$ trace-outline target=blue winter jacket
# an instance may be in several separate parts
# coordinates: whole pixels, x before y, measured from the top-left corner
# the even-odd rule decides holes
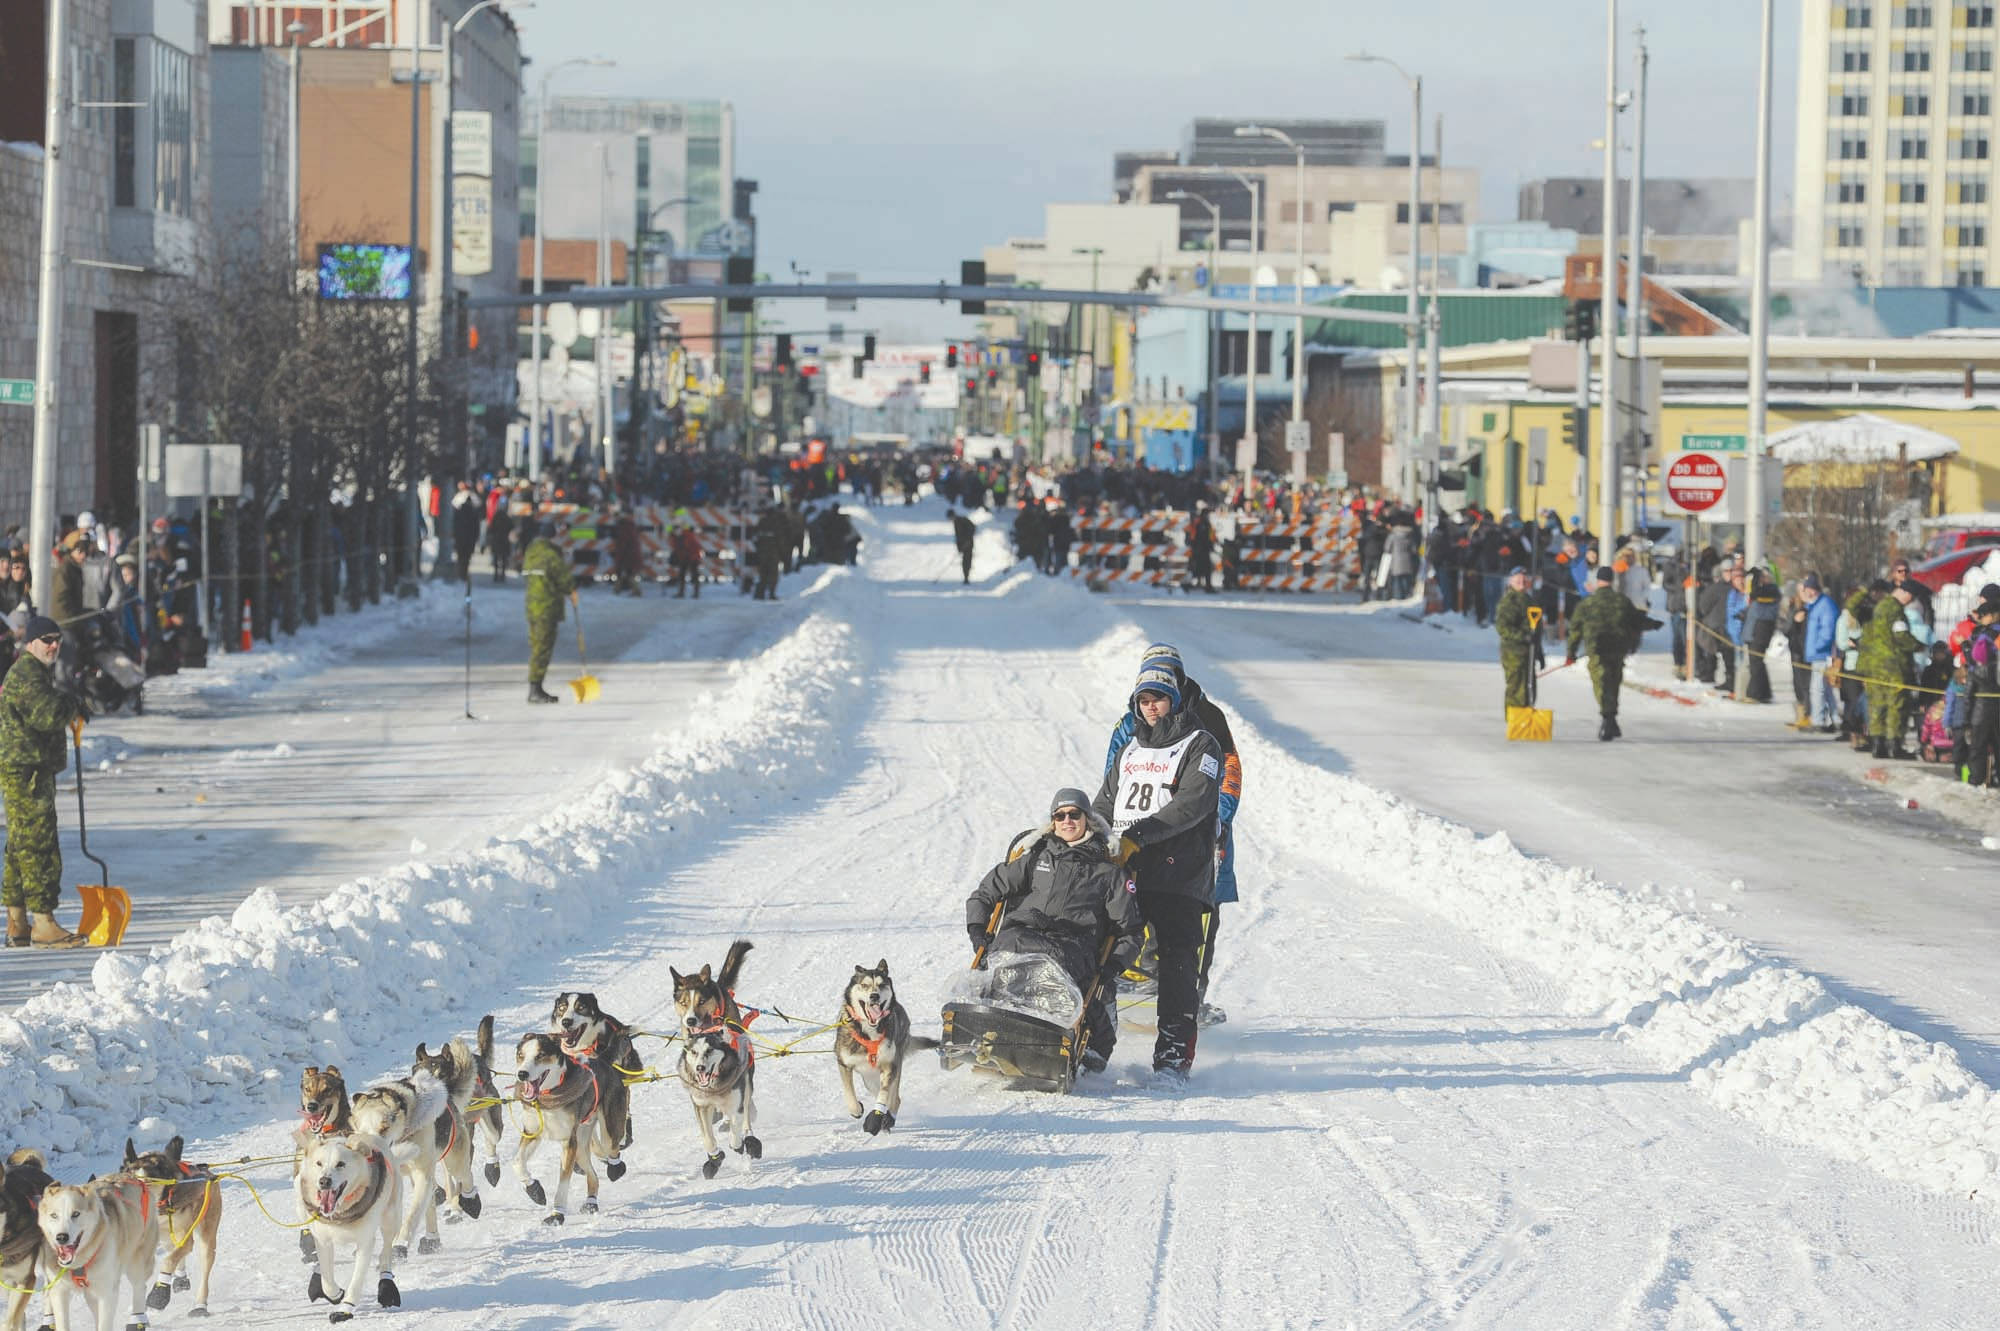
[[[1730,638],[1733,644],[1740,646],[1744,643],[1749,602],[1746,594],[1732,587],[1728,595],[1726,612]]]
[[[1839,609],[1832,596],[1822,593],[1806,610],[1804,649],[1804,659],[1807,663],[1816,664],[1830,660],[1833,654]]]

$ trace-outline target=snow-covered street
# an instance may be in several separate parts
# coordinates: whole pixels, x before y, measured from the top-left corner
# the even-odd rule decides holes
[[[1862,808],[1824,754],[1801,758],[1736,717],[1628,703],[1629,744],[1504,745],[1490,644],[1368,611],[1113,600],[1006,566],[1002,531],[985,526],[971,589],[957,587],[943,505],[859,511],[863,565],[787,580],[783,603],[584,600],[606,687],[601,703],[526,710],[517,697],[520,616],[512,591],[476,597],[474,723],[461,720],[457,602],[297,675],[218,698],[172,698],[97,737],[114,772],[90,777],[93,819],[156,947],[95,960],[94,987],[59,987],[0,1018],[0,1119],[10,1143],[55,1146],[59,1178],[114,1167],[122,1141],[188,1133],[192,1160],[287,1152],[301,1065],[339,1063],[357,1083],[496,1012],[503,1054],[571,988],[646,1030],[672,1007],[668,969],[719,963],[731,938],[752,939],[742,998],[824,1022],[853,966],[887,958],[919,1031],[935,1033],[944,986],[966,962],[963,898],[1059,785],[1095,786],[1143,644],[1167,636],[1237,723],[1246,797],[1238,823],[1244,903],[1224,912],[1213,994],[1231,1019],[1202,1033],[1192,1086],[1173,1093],[1146,1080],[1151,1033],[1127,1029],[1109,1070],[1066,1097],[1009,1090],[919,1054],[895,1132],[870,1139],[847,1115],[827,1056],[765,1057],[756,1076],[761,1162],[732,1157],[712,1182],[679,1085],[636,1085],[632,1173],[606,1187],[604,1212],[550,1231],[509,1174],[438,1254],[397,1264],[407,1317],[433,1327],[1391,1327],[1454,1328],[1989,1327],[2000,1106],[1951,1051],[1909,1035],[1945,1032],[1981,1071],[1999,1041],[1988,975],[1994,930],[1977,840]],[[231,1186],[212,1308],[223,1324],[318,1324],[294,1240]],[[292,1215],[283,1165],[251,1170],[278,1217]],[[54,962],[8,973],[10,999],[42,987]],[[1573,677],[1551,690],[1561,720],[1585,711]]]

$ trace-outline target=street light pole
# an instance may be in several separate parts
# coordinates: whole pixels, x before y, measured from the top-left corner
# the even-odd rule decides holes
[[[421,88],[420,52],[423,11],[414,9],[410,16],[409,48],[411,93],[410,110],[409,214],[410,254],[408,271],[406,393],[404,420],[405,433],[405,483],[409,508],[407,531],[407,567],[402,570],[404,577],[415,578],[421,569],[421,502],[418,489],[421,460],[417,439],[417,397],[419,354],[418,337],[421,294],[417,262],[421,248],[420,185]]]
[[[1746,486],[1746,559],[1751,568],[1763,565],[1767,518],[1763,475],[1767,422],[1770,279],[1770,163],[1772,130],[1773,0],[1762,0],[1754,216],[1754,245],[1748,416],[1748,456]]]
[[[1643,250],[1646,108],[1649,58],[1645,40],[1645,30],[1642,24],[1637,28],[1637,75],[1635,93],[1634,171],[1628,196],[1629,219],[1627,309],[1629,340],[1627,351],[1634,402],[1627,413],[1630,456],[1636,469],[1643,465],[1640,423],[1645,402],[1645,378],[1641,350],[1646,321],[1643,312]]]
[[[1208,424],[1208,470],[1212,476],[1219,460],[1219,414],[1216,390],[1216,377],[1219,361],[1217,342],[1218,325],[1214,312],[1209,312],[1206,325],[1206,396]],[[1217,259],[1220,241],[1220,207],[1202,196],[1185,190],[1167,192],[1163,197],[1169,200],[1190,200],[1198,203],[1208,210],[1211,222],[1209,251],[1208,282],[1211,293],[1217,280]]]
[[[1098,338],[1099,310],[1094,307],[1090,310],[1089,344],[1090,348],[1090,379],[1087,390],[1091,416],[1089,421],[1094,443],[1096,430],[1101,422],[1098,413],[1099,342]],[[1079,255],[1090,255],[1092,265],[1091,288],[1093,293],[1097,292],[1099,277],[1099,262],[1103,251],[1102,247],[1074,247],[1072,253]]]
[[[1244,444],[1240,451],[1246,455],[1240,468],[1246,484],[1254,472],[1257,459],[1256,432],[1257,372],[1257,320],[1254,309],[1247,315],[1247,337]],[[1251,229],[1249,241],[1249,298],[1253,304],[1257,300],[1261,194],[1258,184],[1242,173],[1229,170],[1229,174],[1251,194]]]
[[[1415,501],[1419,428],[1419,408],[1418,369],[1422,331],[1419,315],[1418,274],[1421,270],[1421,227],[1420,220],[1422,109],[1422,77],[1410,74],[1392,59],[1359,51],[1347,58],[1354,61],[1386,64],[1406,80],[1412,99],[1409,198],[1410,269],[1407,280],[1408,341],[1405,391],[1405,454],[1399,470],[1399,488],[1406,503]]]
[[[1306,230],[1305,147],[1283,131],[1264,126],[1241,126],[1234,131],[1237,137],[1268,137],[1292,147],[1296,156],[1296,188],[1295,209],[1296,231],[1295,283],[1295,305],[1304,305],[1305,238]],[[1292,388],[1291,421],[1295,429],[1303,420],[1303,395],[1305,372],[1304,326],[1303,315],[1296,315],[1292,352]],[[1303,476],[1304,456],[1293,458],[1296,476]]]
[[[69,0],[53,0],[49,6],[43,175],[29,546],[33,572],[52,590],[54,582],[50,561],[55,541],[56,465],[65,271],[61,251],[63,224],[62,168],[68,104],[64,75],[70,61],[66,31]],[[44,603],[52,604],[50,591],[43,592]]]
[[[1600,413],[1599,537],[1602,551],[1607,555],[1616,548],[1620,524],[1619,511],[1623,472],[1618,426],[1619,412],[1615,382],[1618,336],[1616,188],[1617,119],[1620,110],[1617,88],[1617,0],[1607,0],[1606,24],[1605,115],[1603,162],[1599,329],[1602,342],[1600,368]]]
[[[544,292],[544,240],[547,222],[546,135],[546,109],[550,80],[563,68],[582,65],[611,66],[615,61],[594,57],[565,60],[551,67],[540,80],[535,113],[536,173],[535,198],[535,232],[533,254],[533,294],[539,298]],[[541,470],[541,421],[543,410],[543,306],[538,298],[531,314],[531,414],[527,444],[527,467],[530,481],[539,481]]]

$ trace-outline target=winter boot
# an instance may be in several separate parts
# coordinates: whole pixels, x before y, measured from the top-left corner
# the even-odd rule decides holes
[[[1891,757],[1890,742],[1886,736],[1875,736],[1872,741],[1871,752],[1873,757],[1880,759],[1887,759]]]
[[[1610,741],[1615,739],[1618,733],[1615,724],[1609,716],[1601,717],[1599,734],[1600,741]]]
[[[1812,730],[1812,726],[1809,709],[1805,703],[1795,703],[1795,717],[1792,727],[1795,731],[1806,732]]]
[[[553,704],[558,702],[557,697],[544,689],[540,683],[530,683],[526,701],[532,704]]]
[[[34,912],[32,929],[30,936],[33,946],[40,948],[63,949],[84,945],[89,940],[82,935],[73,933],[57,923],[52,912]]]
[[[30,923],[25,906],[11,906],[7,908],[8,923],[6,947],[27,947],[31,944]]]

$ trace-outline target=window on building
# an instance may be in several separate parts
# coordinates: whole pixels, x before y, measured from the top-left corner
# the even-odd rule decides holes
[[[1954,48],[1952,66],[1954,70],[1964,72],[1990,72],[1993,68],[1993,47],[1985,44],[1973,44]]]
[[[1983,266],[1963,266],[1957,269],[1955,281],[1959,287],[1982,287],[1986,285]]]
[[[1986,229],[1984,223],[1974,223],[1963,223],[1954,228],[1948,236],[1949,240],[1959,248],[1980,248],[1986,244]]]
[[[1846,44],[1835,44],[1831,50],[1831,70],[1836,73],[1866,73],[1870,68],[1870,50],[1866,45]]]
[[[1993,28],[1995,24],[1995,6],[1988,4],[1967,4],[1960,12],[1960,25],[1969,28]]]
[[[1224,375],[1240,375],[1246,372],[1247,330],[1224,330],[1218,350],[1221,363],[1220,373]],[[1258,374],[1269,374],[1272,370],[1272,333],[1260,329],[1257,339]]]
[[[1908,73],[1928,72],[1931,68],[1931,52],[1927,45],[1910,45],[1901,52],[1900,71]]]
[[[1850,28],[1867,28],[1872,26],[1872,15],[1871,6],[1864,4],[1845,4],[1843,8],[1843,26]]]
[[[1906,1],[1896,4],[1891,11],[1892,27],[1919,29],[1931,27],[1933,22],[1932,5],[1925,0]]]
[[[1866,117],[1868,113],[1868,95],[1863,91],[1844,91],[1833,94],[1830,98],[1829,112],[1832,116],[1845,118]]]
[[[114,110],[112,167],[113,171],[112,201],[115,207],[136,207],[137,125],[137,108],[127,106]],[[113,101],[130,103],[137,101],[136,41],[132,38],[115,38],[113,50]]]
[[[1926,134],[1910,132],[1892,136],[1890,148],[1891,156],[1899,160],[1923,160],[1928,158],[1928,139]]]
[[[1859,248],[1864,245],[1863,228],[1859,223],[1842,223],[1830,229],[1832,233],[1832,241],[1835,248],[1846,249]]]
[[[1851,178],[1844,178],[1836,181],[1829,181],[1827,189],[1827,202],[1834,204],[1862,204],[1866,202],[1866,180]]]
[[[1989,92],[1981,90],[1962,89],[1957,92],[1955,102],[1957,115],[1968,117],[1984,117],[1991,114],[1991,97]]]
[[[156,40],[151,43],[153,56],[151,97],[154,137],[154,211],[185,217],[192,215],[194,156],[193,65],[190,55]]]
[[[1846,161],[1859,161],[1867,159],[1867,135],[1861,132],[1841,132],[1833,135],[1829,148],[1829,158],[1833,160]]]
[[[1967,133],[1953,142],[1953,158],[1960,160],[1986,160],[1989,156],[1989,138],[1983,133]]]
[[[1894,201],[1900,204],[1921,204],[1927,201],[1927,181],[1921,177],[1903,177],[1894,181]]]
[[[1953,202],[1964,204],[1985,204],[1988,200],[1988,183],[1983,179],[1968,178],[1954,181],[1951,198]]]
[[[1444,225],[1459,225],[1463,219],[1463,205],[1448,202],[1443,204],[1423,203],[1420,209],[1421,224],[1429,225],[1439,221]],[[1397,207],[1395,220],[1399,224],[1407,224],[1409,217],[1408,203],[1399,203]]]
[[[1904,249],[1924,247],[1924,229],[1922,224],[1918,222],[1899,223],[1893,230],[1890,237],[1893,247]]]
[[[1890,101],[1891,114],[1895,116],[1910,117],[1927,117],[1930,111],[1928,94],[1923,92],[1892,94]]]

